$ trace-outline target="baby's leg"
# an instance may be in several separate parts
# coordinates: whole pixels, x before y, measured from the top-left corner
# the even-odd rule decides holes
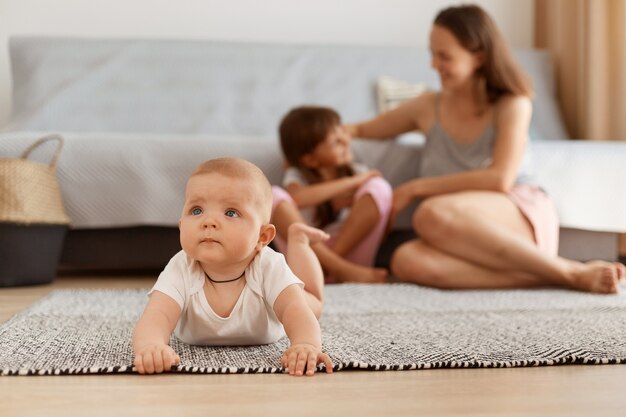
[[[289,226],[287,244],[287,253],[286,258],[288,264],[296,276],[300,278],[305,285],[304,289],[307,302],[318,319],[321,315],[323,300],[324,274],[320,263],[315,253],[312,249],[310,245],[327,240],[330,236],[320,229],[314,228],[303,223],[294,223]]]
[[[280,187],[276,186],[272,186],[272,196],[273,200],[272,209],[272,213],[270,222],[275,225],[277,233],[272,243],[279,252],[286,254],[287,250],[288,227],[295,222],[304,222],[302,216],[298,210],[295,203],[287,191]]]

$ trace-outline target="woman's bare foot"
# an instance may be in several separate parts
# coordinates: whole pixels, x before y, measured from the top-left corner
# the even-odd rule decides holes
[[[290,225],[288,229],[288,241],[294,240],[292,241],[311,245],[320,242],[324,242],[330,238],[329,234],[320,229],[306,225],[306,224],[297,222]]]
[[[371,283],[384,283],[386,280],[389,274],[387,270],[382,268],[376,268],[363,266],[346,261],[346,264],[341,266],[332,276],[339,282]]]
[[[572,283],[574,288],[594,293],[610,294],[618,292],[619,281],[624,275],[623,265],[619,263],[613,263],[602,261],[591,261],[584,264],[576,271],[572,275],[573,279]]]
[[[619,281],[626,280],[626,266],[623,264],[619,262],[614,262],[615,267],[617,268],[618,274],[618,279]]]

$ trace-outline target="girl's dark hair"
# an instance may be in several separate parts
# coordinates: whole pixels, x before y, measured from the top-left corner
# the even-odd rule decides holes
[[[447,8],[441,11],[434,20],[434,24],[448,29],[465,49],[473,53],[480,52],[484,53],[484,65],[477,70],[477,74],[485,80],[487,96],[490,103],[494,103],[504,95],[523,95],[531,97],[533,93],[531,81],[514,60],[500,32],[491,17],[481,8],[475,5],[461,5]]]
[[[319,144],[323,143],[334,128],[341,125],[341,119],[337,112],[330,108],[317,106],[303,106],[292,109],[284,116],[279,127],[279,134],[282,151],[289,165],[298,169],[302,172],[307,181],[312,184],[322,181],[320,175],[316,170],[303,165],[302,160],[305,155],[312,153]],[[338,214],[333,210],[330,200],[318,206],[316,212],[316,226],[323,227],[331,223],[336,219]],[[355,171],[350,165],[338,166],[338,177],[353,176]]]

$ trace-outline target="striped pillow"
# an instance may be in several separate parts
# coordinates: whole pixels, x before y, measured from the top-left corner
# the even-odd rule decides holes
[[[415,97],[422,93],[426,90],[426,85],[422,83],[413,83],[386,76],[382,76],[378,79],[377,86],[378,110],[381,113],[391,110],[399,106],[402,102]]]

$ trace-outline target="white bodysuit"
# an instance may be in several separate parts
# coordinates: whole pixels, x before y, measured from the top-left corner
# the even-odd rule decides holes
[[[182,250],[173,257],[160,275],[150,294],[155,290],[164,293],[177,302],[181,309],[181,314],[174,333],[183,342],[195,345],[253,345],[274,343],[285,335],[284,328],[274,313],[273,306],[276,299],[285,288],[294,284],[305,286],[293,273],[287,264],[283,255],[265,246],[248,266],[245,271],[246,284],[229,317],[221,317],[212,310],[204,293],[205,275],[199,263],[189,257]]]

